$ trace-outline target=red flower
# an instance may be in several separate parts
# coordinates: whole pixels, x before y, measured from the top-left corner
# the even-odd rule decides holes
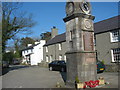
[[[99,80],[94,81],[90,80],[91,81],[85,82],[85,84],[84,88],[86,88],[88,85],[91,89],[91,87],[97,87],[95,86],[99,85]]]

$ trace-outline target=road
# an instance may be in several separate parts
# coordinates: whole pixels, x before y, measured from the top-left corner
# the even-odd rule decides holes
[[[58,82],[63,86],[61,87],[65,87],[64,85],[64,81],[66,81],[66,73],[61,73],[57,71],[49,71],[48,68],[44,68],[36,66],[29,67],[23,66],[11,66],[11,67],[8,71],[10,72],[6,72],[2,77],[2,87],[5,88],[54,88],[56,87],[56,83]],[[105,81],[109,82],[110,84],[107,85],[101,88],[118,88],[118,74],[117,72],[113,73],[109,72],[103,72],[105,73],[100,73],[96,76],[99,78],[100,77],[104,77]]]
[[[57,82],[61,83],[65,83],[64,82],[59,72],[57,71],[49,71],[48,68],[43,68],[36,66],[30,67],[26,67],[17,66],[13,67],[10,67],[13,69],[11,70],[7,73],[2,76],[2,88],[55,88]]]

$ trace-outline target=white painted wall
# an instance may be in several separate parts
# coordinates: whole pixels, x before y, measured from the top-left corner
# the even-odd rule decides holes
[[[30,48],[28,51],[28,53],[26,49],[24,54],[24,51],[22,51],[22,56],[25,57],[24,59],[23,57],[23,62],[27,62],[26,61],[26,55],[30,54],[30,57],[31,65],[38,65],[39,62],[40,64],[43,59],[43,45],[45,44],[45,40],[40,40],[39,44],[37,43],[39,45],[34,46],[32,51],[33,51],[32,53]]]

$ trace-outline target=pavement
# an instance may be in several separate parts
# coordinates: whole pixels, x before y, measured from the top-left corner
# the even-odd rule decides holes
[[[62,87],[63,88],[65,88],[65,83],[64,83],[66,80],[66,73],[64,72],[62,73],[58,71],[49,71],[48,68],[45,68],[37,66],[33,66],[31,67],[27,66],[15,65],[16,66],[12,66],[6,71],[8,72],[3,73],[2,78],[2,88],[56,88],[56,85],[58,81]],[[101,87],[99,88],[118,88],[118,73],[116,72],[103,72],[105,73],[100,73],[96,76],[99,78],[100,77],[104,77],[105,81],[105,82],[109,82],[109,84]]]
[[[99,78],[99,77],[103,77],[105,81],[106,82],[110,83],[100,88],[118,88],[119,84],[118,86],[119,81],[119,77],[117,76],[119,76],[118,72],[103,72],[105,73],[100,73],[96,76]]]

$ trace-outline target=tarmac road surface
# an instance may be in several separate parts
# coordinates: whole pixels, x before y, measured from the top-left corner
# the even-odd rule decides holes
[[[57,71],[49,71],[48,68],[44,68],[37,66],[27,67],[29,66],[25,67],[27,66],[14,65],[16,66],[11,66],[8,71],[8,72],[3,75],[2,78],[2,88],[54,88],[56,87],[56,83],[58,82],[63,86],[61,87],[65,87],[65,85],[64,81],[66,81],[66,74],[65,72],[61,73]],[[116,72],[103,72],[105,73],[100,73],[96,76],[99,78],[100,77],[104,77],[105,81],[108,82],[109,82],[109,84],[102,87],[100,88],[118,88],[118,73]]]
[[[55,88],[57,82],[61,83],[65,83],[64,82],[59,72],[57,71],[49,71],[48,68],[44,68],[36,66],[30,67],[28,67],[18,68],[22,66],[12,66],[9,72],[3,75],[2,78],[2,88]],[[14,69],[15,68],[17,69]]]

